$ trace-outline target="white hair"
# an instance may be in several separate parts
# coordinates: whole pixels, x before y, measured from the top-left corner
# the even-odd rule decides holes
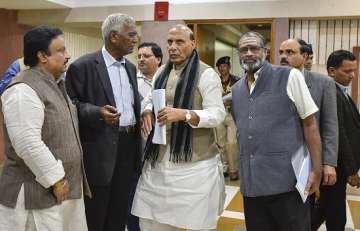
[[[189,35],[191,40],[195,40],[194,37],[193,31],[186,25],[182,24],[178,24],[176,25],[169,30],[169,31],[176,30],[181,30],[186,31]]]
[[[119,13],[115,13],[108,16],[104,21],[101,28],[102,30],[102,35],[105,43],[107,43],[109,36],[112,31],[121,32],[122,30],[125,25],[131,26],[132,25],[136,25],[134,18],[128,15]]]

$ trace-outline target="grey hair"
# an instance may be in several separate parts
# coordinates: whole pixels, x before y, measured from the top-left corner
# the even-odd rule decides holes
[[[170,31],[173,30],[183,30],[187,32],[188,32],[189,36],[190,36],[190,40],[195,40],[194,34],[192,30],[186,25],[180,24],[178,24],[176,25],[170,29]]]
[[[259,33],[254,31],[249,31],[245,33],[240,36],[238,44],[239,42],[240,44],[240,42],[243,38],[254,37],[258,38],[259,39],[261,44],[259,44],[263,47],[265,46],[265,42],[266,42],[265,38]]]
[[[111,32],[114,31],[118,32],[122,31],[122,30],[125,25],[136,25],[136,22],[134,18],[128,15],[119,13],[115,13],[108,16],[104,21],[101,28],[102,30],[102,34],[104,42],[107,43]]]

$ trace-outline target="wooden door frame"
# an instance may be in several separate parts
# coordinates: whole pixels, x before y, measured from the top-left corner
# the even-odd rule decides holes
[[[271,38],[270,45],[271,43],[270,51],[271,57],[270,55],[270,60],[273,64],[275,60],[275,42],[276,37],[275,28],[276,24],[275,22],[275,18],[268,18],[264,19],[214,19],[194,20],[185,20],[186,25],[193,25],[193,30],[195,38],[195,41],[197,41],[197,26],[203,24],[270,24],[271,26]]]
[[[359,109],[360,97],[359,91],[360,79],[360,47],[353,47],[353,52],[356,58],[357,68],[355,75],[352,81],[351,88],[351,96],[353,100],[356,104]]]

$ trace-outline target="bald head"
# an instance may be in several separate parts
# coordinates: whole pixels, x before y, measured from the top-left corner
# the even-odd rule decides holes
[[[193,51],[195,48],[195,42],[193,33],[190,28],[184,25],[179,24],[170,29],[168,33],[168,40],[167,38],[168,45],[167,47],[169,55],[170,62],[171,62],[176,65],[181,65],[187,62],[187,61],[190,57],[192,55]]]
[[[280,59],[280,65],[289,66],[302,70],[304,65],[305,59],[304,55],[300,53],[301,46],[299,42],[295,39],[288,39],[281,43],[279,51]]]
[[[300,50],[300,45],[298,41],[296,40],[298,39],[288,39],[284,41],[280,44],[282,45],[286,45],[297,46]]]
[[[172,32],[179,30],[184,32],[188,34],[190,40],[195,40],[194,37],[193,31],[187,26],[182,24],[177,24],[176,26],[172,27],[169,31],[169,33]]]

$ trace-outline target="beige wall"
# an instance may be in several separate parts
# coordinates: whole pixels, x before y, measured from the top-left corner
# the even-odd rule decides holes
[[[215,19],[239,19],[262,18],[282,18],[329,17],[360,16],[360,7],[359,0],[345,0],[341,1],[335,0],[304,0],[300,1],[294,0],[256,0],[258,1],[222,2],[215,3],[179,4],[175,5],[171,4],[169,8],[169,20]],[[120,6],[102,7],[80,8],[61,10],[48,10],[42,11],[24,10],[20,11],[19,18],[20,22],[38,24],[45,21],[49,23],[62,22],[99,22],[105,19],[108,14],[118,12],[126,13],[133,16],[138,21],[152,21],[154,18],[154,5],[139,5],[137,6]]]
[[[81,56],[85,54],[93,52],[101,48],[103,43],[99,29],[86,29],[78,28],[76,29],[63,27],[65,39],[67,49],[71,56],[70,62],[72,62]]]
[[[312,44],[314,53],[314,64],[325,65],[328,57],[334,50],[343,49],[352,51],[353,47],[360,46],[360,19],[356,18],[348,18],[344,19],[321,19],[317,20],[299,19],[290,20],[290,38],[301,38],[308,42]]]
[[[84,28],[64,26],[62,28],[64,32],[66,45],[68,51],[71,55],[70,63],[82,56],[89,53],[94,52],[102,48],[103,44],[103,41],[100,28]],[[126,56],[128,59],[136,65],[137,59],[137,45],[133,53]],[[136,26],[139,33],[139,36],[141,36],[141,26]]]
[[[184,21],[178,20],[180,21],[175,21],[155,22],[156,21],[150,22],[143,22],[141,28],[141,42],[154,42],[158,44],[161,47],[163,55],[163,63],[165,63],[168,59],[168,55],[166,47],[167,47],[167,34],[170,28],[178,24],[184,24]]]

